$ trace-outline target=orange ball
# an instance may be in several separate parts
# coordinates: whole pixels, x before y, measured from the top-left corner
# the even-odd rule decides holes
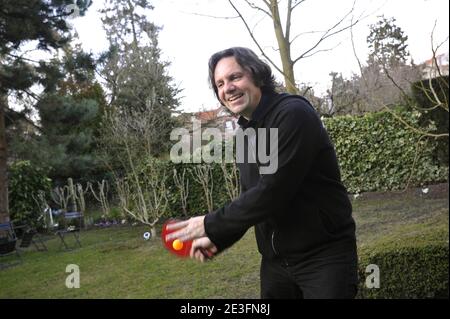
[[[173,250],[177,250],[177,251],[182,249],[183,247],[183,242],[177,239],[173,241],[172,246],[175,249]]]

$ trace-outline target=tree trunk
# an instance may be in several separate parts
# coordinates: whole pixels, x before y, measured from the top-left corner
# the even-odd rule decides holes
[[[291,56],[289,39],[284,36],[277,1],[271,0],[270,4],[270,8],[273,19],[274,29],[279,49],[282,65],[284,76],[285,83],[287,92],[293,94],[299,94],[299,90],[297,88],[295,84],[295,78]]]
[[[5,112],[7,105],[7,99],[6,95],[0,93],[0,223],[9,221],[8,198],[8,190],[7,167],[7,150],[6,139],[5,116]]]
[[[157,236],[156,228],[153,226],[153,228],[152,226],[150,230],[151,234],[151,239],[154,240]]]

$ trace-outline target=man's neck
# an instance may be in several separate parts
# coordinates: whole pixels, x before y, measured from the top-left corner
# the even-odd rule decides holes
[[[239,114],[239,115],[243,117],[248,121],[250,121],[252,118],[252,116],[255,111],[261,103],[263,99],[262,96],[262,94],[257,102],[257,104],[253,107],[249,108],[243,112]]]

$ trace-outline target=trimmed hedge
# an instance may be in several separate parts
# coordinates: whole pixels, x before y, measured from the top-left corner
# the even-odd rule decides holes
[[[421,224],[405,225],[397,230],[396,234],[383,237],[377,242],[364,247],[359,247],[359,289],[357,297],[366,299],[379,298],[387,299],[412,298],[449,298],[449,282],[448,278],[449,272],[448,219],[446,225],[442,222],[437,225],[425,225]],[[367,277],[371,275],[371,271],[366,272],[367,265],[378,265],[380,275],[379,288],[367,288],[366,283]]]
[[[334,144],[341,169],[342,179],[350,193],[356,193],[372,191],[394,190],[405,188],[410,181],[409,186],[419,185],[447,181],[448,177],[448,166],[442,166],[435,160],[434,153],[438,142],[433,138],[420,138],[419,134],[403,125],[389,112],[378,112],[359,117],[347,116],[325,119],[324,123]],[[397,115],[416,128],[421,115],[417,112],[395,111]]]
[[[446,181],[448,180],[448,166],[439,165],[433,156],[437,141],[431,138],[422,138],[415,132],[405,127],[389,112],[378,112],[359,117],[347,116],[325,119],[324,123],[335,146],[341,169],[342,180],[350,193],[403,189],[407,186],[417,186]],[[173,181],[173,170],[180,172],[185,168],[189,182],[188,215],[204,214],[208,211],[202,187],[192,177],[190,173],[197,164],[189,163],[176,164],[169,161],[156,160],[157,166],[164,171],[167,177],[167,186],[169,197],[169,204],[168,211],[174,217],[188,217],[182,215],[182,210],[179,192]],[[219,164],[212,163],[214,181],[213,200],[215,210],[230,201],[227,194],[223,175]],[[411,113],[404,111],[396,111],[398,115],[412,125],[416,125],[420,117],[420,113]]]
[[[405,247],[393,250],[382,250],[363,256],[360,261],[359,272],[360,284],[357,298],[371,299],[376,298],[390,299],[431,298],[448,298],[449,253],[449,249],[448,245],[440,244],[433,244],[421,248],[413,247]],[[366,267],[371,264],[376,264],[380,270],[380,287],[370,289],[366,287],[366,279],[369,274],[365,273]]]

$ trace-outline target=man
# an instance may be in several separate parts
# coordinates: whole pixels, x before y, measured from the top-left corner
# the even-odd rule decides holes
[[[276,128],[278,132],[277,171],[267,174],[261,174],[260,161],[239,163],[241,183],[241,195],[231,203],[213,212],[171,225],[176,231],[167,236],[167,240],[177,238],[183,241],[194,239],[190,256],[204,262],[208,255],[204,252],[217,253],[229,247],[241,238],[250,227],[254,226],[259,251],[262,256],[260,275],[261,276],[261,298],[352,298],[356,295],[357,279],[357,261],[355,231],[355,224],[351,214],[352,209],[346,190],[341,181],[336,155],[327,133],[313,107],[302,97],[276,93],[274,79],[270,67],[262,61],[250,49],[235,47],[214,54],[209,61],[209,72],[211,84],[219,101],[232,112],[241,115],[238,122],[243,131]]]

